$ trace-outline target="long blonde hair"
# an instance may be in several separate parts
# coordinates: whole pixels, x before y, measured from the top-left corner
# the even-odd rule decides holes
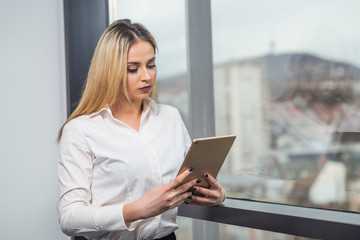
[[[74,111],[62,126],[58,133],[57,142],[61,140],[63,129],[66,124],[73,119],[79,116],[93,113],[99,111],[105,107],[112,107],[121,95],[130,102],[127,90],[127,58],[130,47],[135,43],[140,40],[149,42],[153,47],[155,53],[158,48],[153,37],[147,29],[142,25],[138,23],[132,23],[127,19],[114,21],[105,31],[100,39],[95,50],[90,66],[82,95],[79,103]],[[156,101],[158,94],[156,80],[149,96]]]

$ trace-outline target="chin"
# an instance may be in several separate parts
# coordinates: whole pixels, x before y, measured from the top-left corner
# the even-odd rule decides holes
[[[141,101],[145,99],[151,95],[149,94],[141,94],[141,95],[134,97],[130,97],[131,101]]]

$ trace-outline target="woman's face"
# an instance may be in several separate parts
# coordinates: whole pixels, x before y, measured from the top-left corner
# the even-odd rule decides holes
[[[155,63],[155,54],[154,49],[150,43],[146,41],[139,40],[135,44],[131,46],[128,53],[127,70],[127,89],[129,97],[131,101],[137,101],[142,100],[149,96],[151,92],[153,86],[156,80],[157,69]]]

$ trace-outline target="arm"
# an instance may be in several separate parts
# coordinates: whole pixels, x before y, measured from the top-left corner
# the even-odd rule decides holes
[[[191,174],[191,167],[189,170],[182,173],[169,183],[161,186],[156,186],[151,189],[147,192],[139,199],[129,204],[125,204],[123,212],[125,221],[128,227],[131,223],[137,220],[151,217],[156,216],[164,212],[173,208],[177,207],[185,202],[192,194],[191,190],[196,183],[196,178],[176,188],[175,188],[181,181]]]
[[[82,128],[73,122],[70,122],[65,126],[59,148],[60,154],[58,167],[59,189],[59,194],[58,209],[61,228],[64,233],[68,235],[83,235],[89,237],[96,237],[107,231],[114,229],[127,229],[123,221],[121,221],[122,215],[122,205],[102,206],[96,206],[92,205],[92,194],[91,189],[93,174],[93,156],[85,141],[85,138],[80,130]]]

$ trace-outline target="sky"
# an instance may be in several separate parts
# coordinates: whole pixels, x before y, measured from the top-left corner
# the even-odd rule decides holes
[[[360,21],[360,1],[356,0],[270,0],[211,0],[213,56],[214,64],[260,56],[271,52],[277,54],[295,52],[304,52],[313,54],[331,60],[348,62],[360,68],[360,32],[357,26]],[[185,1],[181,0],[115,0],[112,9],[114,19],[129,18],[135,22],[139,22],[145,25],[154,36],[158,43],[159,51],[157,55],[158,79],[179,75],[186,72],[186,30]]]

